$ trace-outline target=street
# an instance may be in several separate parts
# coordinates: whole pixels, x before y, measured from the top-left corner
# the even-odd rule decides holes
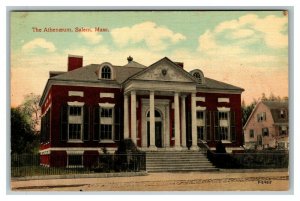
[[[253,171],[249,172],[200,172],[178,173],[150,173],[146,176],[124,177],[98,178],[57,179],[20,181],[16,180],[11,181],[11,188],[13,192],[28,191],[91,191],[174,191],[265,191],[285,191],[289,189],[289,179],[288,172],[284,171],[262,172],[257,172]]]

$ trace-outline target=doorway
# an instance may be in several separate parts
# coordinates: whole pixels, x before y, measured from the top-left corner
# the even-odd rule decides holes
[[[157,110],[155,110],[155,142],[155,146],[162,149],[163,145],[162,128],[163,128],[162,123],[162,117],[161,113]],[[149,148],[150,144],[150,110],[147,114],[147,145]]]

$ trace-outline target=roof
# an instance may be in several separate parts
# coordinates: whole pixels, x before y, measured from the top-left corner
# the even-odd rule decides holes
[[[178,70],[182,72],[186,76],[191,78],[197,85],[198,89],[207,89],[228,90],[232,90],[241,92],[245,90],[244,89],[222,82],[211,79],[205,77],[205,84],[197,84],[196,78],[186,71],[180,66],[178,62],[173,62],[169,58],[165,57],[152,64],[148,67],[141,64],[132,60],[123,66],[116,66],[112,65],[115,77],[115,80],[103,80],[98,78],[97,72],[101,65],[102,64],[91,64],[71,71],[65,72],[53,72],[51,77],[49,78],[43,93],[43,95],[40,103],[43,102],[43,98],[46,94],[47,86],[49,85],[49,81],[61,81],[84,82],[95,82],[100,83],[115,84],[119,85],[123,83],[127,80],[133,78],[133,77],[148,71],[150,68],[160,61],[165,60],[173,64],[178,67]]]
[[[281,109],[285,109],[288,113],[288,101],[261,101],[256,104],[243,128],[244,129],[245,129],[249,122],[252,117],[259,106],[261,104],[263,104],[269,108],[274,122],[274,124],[280,124],[284,123],[287,124],[289,120],[288,115],[287,113],[286,118],[280,118],[280,115]]]
[[[142,68],[146,68],[148,66],[145,66],[139,63],[134,61],[129,61],[131,62],[127,62],[129,63],[123,66],[126,67]]]
[[[273,120],[275,124],[282,123],[288,123],[289,119],[288,118],[288,114],[286,114],[286,118],[281,118],[281,111],[282,109],[288,112],[288,101],[280,102],[282,101],[263,101],[261,102],[269,108],[272,115]]]
[[[205,84],[203,85],[198,86],[201,88],[213,89],[228,90],[235,90],[244,91],[244,89],[227,83],[222,82],[209,78],[205,77]]]
[[[70,71],[50,78],[52,80],[68,80],[73,81],[94,82],[106,82],[120,84],[124,82],[127,78],[143,70],[143,68],[132,67],[124,66],[113,66],[115,72],[116,78],[115,80],[101,80],[98,78],[97,71],[101,65],[97,64],[92,64],[87,66]]]

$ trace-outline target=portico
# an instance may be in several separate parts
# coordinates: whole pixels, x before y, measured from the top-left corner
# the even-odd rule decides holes
[[[161,149],[166,150],[188,150],[186,142],[187,137],[186,128],[186,98],[189,94],[185,92],[180,92],[176,91],[172,92],[168,91],[168,92],[149,90],[150,91],[140,90],[134,90],[124,94],[124,138],[130,138],[137,146],[138,132],[140,131],[141,142],[139,148],[143,150],[151,150],[153,151]],[[191,150],[198,150],[197,141],[196,118],[192,117],[196,115],[196,103],[191,103],[192,119],[192,145]],[[141,103],[137,104],[137,96],[141,96]],[[141,119],[137,119],[137,112],[141,113]],[[191,93],[192,98],[191,100],[195,102],[194,93]],[[141,121],[141,129],[138,129],[138,121]],[[170,140],[174,140],[173,146],[170,145]],[[173,116],[171,116],[170,112],[173,108]],[[172,118],[174,125],[171,125]],[[171,132],[174,132],[173,136],[171,136]],[[139,106],[142,107],[137,111]],[[130,100],[130,107],[129,106],[129,98]],[[131,112],[129,114],[129,107]]]

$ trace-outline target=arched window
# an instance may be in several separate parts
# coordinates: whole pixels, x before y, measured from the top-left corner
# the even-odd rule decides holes
[[[190,74],[197,79],[199,84],[205,84],[205,82],[204,75],[202,71],[198,69],[195,69],[191,71],[190,70]]]
[[[199,80],[199,84],[200,83],[202,82],[202,78],[199,72],[196,72],[192,75]]]
[[[155,117],[161,117],[161,115],[159,111],[155,110]],[[150,117],[150,110],[147,114],[147,117]]]
[[[101,78],[104,79],[111,79],[111,70],[109,66],[104,66],[101,71]]]

